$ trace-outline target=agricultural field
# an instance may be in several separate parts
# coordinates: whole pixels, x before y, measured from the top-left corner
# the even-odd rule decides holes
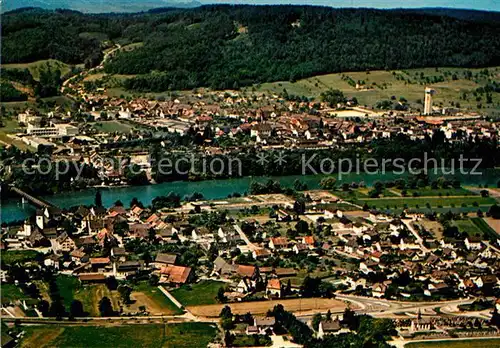
[[[76,292],[81,286],[79,280],[75,277],[62,275],[58,275],[56,279],[56,283],[60,294],[66,307],[69,308],[74,298]]]
[[[114,290],[113,291],[109,290],[107,286],[103,284],[96,284],[92,285],[88,285],[81,287],[76,291],[74,293],[74,299],[81,301],[83,305],[84,311],[88,312],[90,316],[100,316],[99,305],[99,301],[104,297],[108,297],[111,301],[114,311],[119,311],[120,307],[120,303],[121,299],[118,291]]]
[[[485,236],[490,239],[497,239],[498,237],[498,233],[499,229],[497,227],[497,230],[493,229],[488,221],[494,221],[494,219],[490,218],[485,219],[477,217],[478,218],[472,218],[471,220],[475,225],[482,233]],[[494,223],[493,226],[495,226]]]
[[[479,195],[464,188],[451,188],[443,189],[441,188],[437,189],[433,189],[429,187],[428,188],[408,189],[406,194],[410,197],[414,194],[424,197],[442,197],[447,196],[445,197],[452,196],[477,196]],[[393,189],[394,191],[398,192],[401,197],[401,190]]]
[[[280,304],[284,306],[285,310],[293,312],[301,312],[315,310],[320,310],[325,311],[329,309],[334,313],[337,312],[342,312],[346,306],[344,302],[335,299],[319,298],[305,298],[303,299],[295,299],[248,302],[239,302],[229,304],[233,314],[245,314],[249,312],[255,315],[265,315],[268,310],[272,310],[276,305]],[[189,311],[195,315],[209,317],[218,317],[225,304],[217,304],[213,305],[205,305],[188,307]]]
[[[438,341],[430,342],[432,341],[413,343],[409,343],[405,345],[405,348],[468,348],[472,347],[477,348],[483,348],[498,347],[500,344],[500,339],[469,339],[465,340],[456,340]]]
[[[438,91],[434,98],[434,105],[451,106],[451,102],[459,102],[461,107],[476,111],[479,103],[471,95],[473,90],[484,85],[488,81],[481,78],[468,80],[463,77],[467,70],[476,75],[481,69],[445,68],[426,68],[424,69],[414,69],[390,71],[351,72],[322,75],[299,80],[295,82],[283,81],[262,84],[246,89],[249,93],[252,90],[276,94],[282,93],[284,89],[290,94],[318,98],[321,93],[328,89],[340,89],[347,97],[356,97],[360,105],[373,105],[382,100],[390,100],[393,95],[398,99],[403,96],[412,107],[423,109],[423,105],[419,102],[424,99],[424,88],[428,86]],[[483,101],[480,111],[484,112],[499,114],[500,110],[498,106],[500,99],[499,95],[494,95],[493,104],[487,104]],[[445,75],[445,82],[428,83],[427,78],[433,79]],[[356,89],[355,84],[359,81],[364,83],[371,89]],[[499,67],[489,68],[490,73],[498,73]],[[460,99],[464,92],[471,94],[466,100]],[[453,74],[458,78],[453,80]]]
[[[139,306],[145,306],[147,311],[154,315],[179,315],[183,313],[177,306],[156,287],[153,287],[146,282],[142,282],[134,287],[130,298],[136,302],[129,307],[139,310]]]
[[[216,298],[218,292],[220,288],[224,286],[224,282],[210,281],[201,281],[200,283],[186,285],[174,290],[170,293],[184,306],[188,306],[211,305],[217,303]]]
[[[84,347],[88,348],[113,347],[131,348],[140,347],[166,347],[170,348],[185,347],[205,347],[214,340],[217,330],[211,324],[197,323],[184,323],[182,324],[160,325],[161,324],[139,325],[104,326],[32,326],[22,327],[26,334],[20,346],[28,348],[69,347],[77,348]]]
[[[478,196],[456,197],[451,196],[449,197],[412,197],[378,198],[370,199],[372,198],[359,199],[354,202],[362,206],[366,202],[370,208],[381,209],[393,209],[414,208],[426,208],[428,203],[431,208],[435,208],[460,207],[464,205],[469,206],[481,206],[488,207],[496,202],[495,198]]]
[[[39,253],[37,251],[31,250],[8,250],[10,251],[5,251],[1,253],[0,257],[1,261],[1,263],[7,265],[11,265],[17,263],[24,263],[26,262],[35,260],[35,259]]]
[[[438,221],[434,221],[426,219],[422,219],[418,221],[425,229],[435,236],[436,239],[439,240],[443,239],[443,226]]]
[[[500,235],[500,220],[491,218],[484,218],[484,221],[488,224],[490,228],[498,234]]]

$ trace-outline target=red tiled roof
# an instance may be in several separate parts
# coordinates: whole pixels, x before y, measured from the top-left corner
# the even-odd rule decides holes
[[[107,257],[103,258],[90,258],[90,263],[93,264],[106,264],[110,263],[110,259]]]
[[[186,283],[188,279],[191,272],[191,268],[187,267],[179,266],[169,265],[165,267],[162,267],[160,271],[161,276],[166,280],[166,282],[182,284]]]
[[[268,281],[267,288],[271,289],[275,289],[280,290],[281,288],[281,284],[279,280],[280,279],[271,279]]]
[[[237,273],[242,276],[251,277],[253,276],[255,272],[255,268],[254,266],[244,265],[238,265],[237,268]]]

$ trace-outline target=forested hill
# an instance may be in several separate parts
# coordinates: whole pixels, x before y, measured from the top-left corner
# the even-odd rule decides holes
[[[67,63],[79,63],[96,53],[104,43],[113,42],[123,44],[143,41],[143,46],[119,54],[105,65],[106,73],[140,74],[126,82],[126,87],[141,90],[185,89],[200,86],[219,88],[231,88],[260,82],[297,79],[318,74],[369,69],[390,69],[435,66],[453,66],[474,67],[500,65],[500,21],[464,20],[451,17],[403,10],[339,9],[304,6],[226,6],[222,5],[180,10],[176,9],[129,15],[85,15],[77,12],[61,11],[52,12],[39,10],[19,11],[3,15],[3,63],[32,61],[54,57]]]

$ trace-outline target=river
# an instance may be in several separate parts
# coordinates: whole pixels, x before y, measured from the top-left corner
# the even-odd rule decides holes
[[[277,180],[285,187],[292,186],[293,182],[298,179],[307,184],[309,189],[319,188],[319,182],[326,176],[320,175],[304,176],[259,177],[255,178],[249,177],[231,179],[190,182],[185,181],[164,183],[146,186],[133,186],[101,189],[103,204],[107,207],[112,206],[115,201],[120,200],[124,205],[128,206],[132,198],[136,197],[146,205],[150,204],[153,198],[173,192],[183,197],[199,191],[207,199],[218,199],[225,198],[230,194],[237,192],[241,194],[247,192],[252,181],[264,182],[269,179]],[[41,197],[57,206],[63,208],[80,205],[90,205],[94,203],[96,189],[91,188],[80,191],[63,193]],[[20,199],[5,202],[1,205],[0,218],[1,222],[10,222],[25,219],[35,212],[35,208],[28,203],[22,204]],[[460,180],[463,185],[486,185],[495,186],[500,177],[500,169],[488,169],[481,176],[461,175],[452,176]],[[377,181],[389,181],[408,176],[390,173],[373,175],[351,173],[342,177],[338,182],[359,182],[364,181],[366,185],[371,185]],[[442,176],[430,174],[431,178]]]

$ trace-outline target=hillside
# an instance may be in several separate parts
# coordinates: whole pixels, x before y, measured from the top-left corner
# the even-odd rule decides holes
[[[36,7],[44,9],[52,10],[60,8],[88,13],[104,13],[115,12],[119,13],[126,12],[136,12],[145,11],[156,8],[163,7],[189,8],[199,6],[200,2],[187,0],[126,0],[114,0],[110,1],[96,0],[5,0],[2,5],[2,12],[6,12],[27,7]]]
[[[193,9],[167,9],[132,15],[89,15],[68,11],[19,11],[3,15],[3,58],[5,63],[29,62],[42,59],[56,59],[68,64],[87,63],[88,67],[99,61],[101,50],[112,42],[123,44],[140,41],[145,44],[131,51],[122,51],[106,64],[105,72],[115,74],[138,75],[124,82],[126,88],[145,92],[175,89],[188,89],[201,86],[223,89],[275,81],[293,81],[315,75],[351,71],[398,69],[442,66],[457,67],[500,66],[500,22],[491,20],[478,22],[405,10],[336,9],[304,6],[204,6]]]

